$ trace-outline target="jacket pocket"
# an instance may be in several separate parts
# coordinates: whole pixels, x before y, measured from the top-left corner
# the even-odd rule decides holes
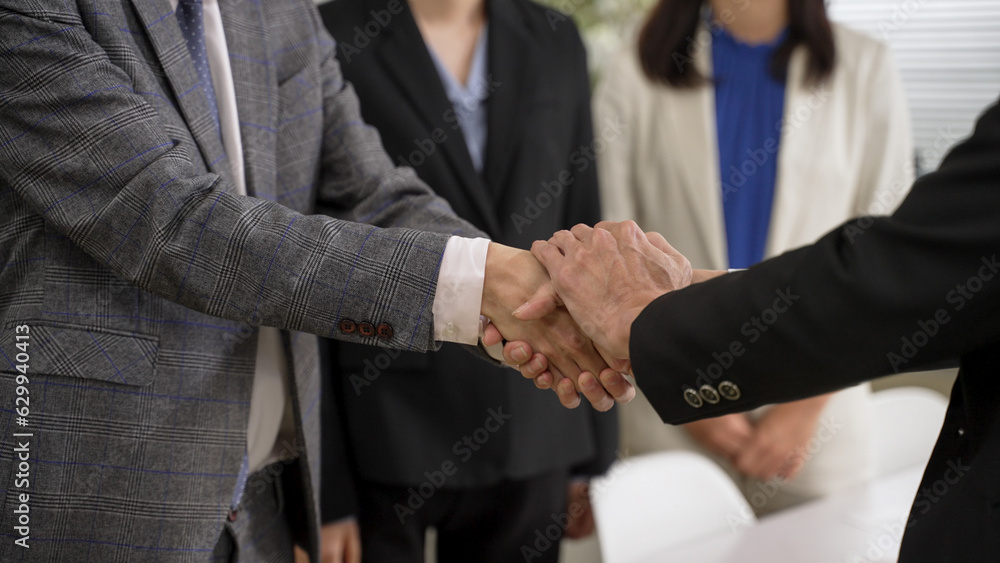
[[[53,375],[88,379],[141,387],[150,385],[154,379],[159,340],[156,336],[78,326],[61,323],[25,321],[8,323],[0,337],[0,348],[7,357],[13,359],[21,351],[16,346],[17,342],[27,342],[28,375]],[[26,325],[29,329],[29,339],[16,341],[14,328],[19,325]],[[0,367],[0,373],[16,373],[16,367],[5,360]]]

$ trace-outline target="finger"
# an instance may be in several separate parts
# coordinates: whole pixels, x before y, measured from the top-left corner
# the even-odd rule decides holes
[[[593,228],[590,227],[584,224],[578,224],[572,227],[570,231],[576,239],[582,242],[588,240],[593,233]]]
[[[655,247],[665,253],[670,253],[675,252],[675,250],[660,233],[654,232],[645,232],[647,240]]]
[[[734,461],[737,469],[742,474],[753,477],[758,474],[760,467],[760,454],[759,447],[755,447],[751,443],[739,453]]]
[[[519,320],[527,321],[540,319],[556,310],[562,303],[553,286],[551,283],[545,283],[538,287],[538,288],[533,296],[525,303],[519,307],[513,312],[513,316]]]
[[[343,549],[339,537],[334,540],[330,540],[324,543],[322,551],[322,563],[343,563],[342,556]]]
[[[582,372],[578,379],[578,384],[586,397],[594,409],[600,412],[604,412],[610,409],[614,406],[614,399],[604,388],[595,376],[589,372]]]
[[[551,389],[553,382],[553,378],[551,372],[545,372],[540,375],[532,380],[536,388],[544,390]]]
[[[558,267],[564,257],[563,252],[560,247],[554,244],[550,241],[536,241],[532,244],[531,251],[532,255],[549,271],[550,275],[553,270]]]
[[[503,336],[495,326],[491,323],[486,325],[482,339],[484,345],[489,346],[501,343],[503,340]]]
[[[761,466],[758,472],[761,480],[769,480],[775,478],[778,474],[786,465],[786,459],[785,452],[777,448],[770,448],[762,460]]]
[[[580,244],[580,242],[572,232],[567,230],[563,230],[555,232],[548,242],[553,246],[559,249],[561,253],[565,255],[568,251],[570,249]]]
[[[351,535],[345,551],[345,563],[361,563],[362,548],[361,547],[359,534],[356,532]]]
[[[530,357],[529,361],[516,366],[524,378],[536,380],[549,369],[549,364],[547,358],[543,354],[537,353]],[[505,359],[509,354],[505,347]]]
[[[612,369],[606,369],[600,373],[599,379],[602,385],[616,402],[621,403],[627,403],[634,399],[636,395],[636,390],[634,385],[622,374]]]
[[[791,459],[787,460],[778,474],[788,480],[794,479],[804,467],[805,461],[800,455],[794,454]]]
[[[532,348],[527,342],[519,341],[510,341],[505,344],[503,351],[504,361],[510,365],[519,367],[529,361],[533,354]]]
[[[570,379],[564,377],[556,383],[555,389],[561,403],[565,408],[574,409],[580,405],[581,401],[580,397],[573,383]]]

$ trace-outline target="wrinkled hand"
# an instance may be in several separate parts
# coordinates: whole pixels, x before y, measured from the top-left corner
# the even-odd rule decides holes
[[[668,292],[685,287],[691,283],[692,271],[689,261],[661,238],[660,247],[656,246],[633,221],[620,223],[601,222],[595,229],[579,224],[570,231],[559,231],[548,241],[536,241],[531,252],[548,271],[557,295],[608,363],[618,370],[626,369],[629,356],[628,346],[632,322],[650,302]],[[533,319],[550,309],[552,303],[539,298],[526,304],[514,314],[519,319]]]
[[[565,536],[571,539],[580,539],[590,536],[595,530],[595,520],[589,494],[589,482],[573,480],[568,486],[567,495],[567,512],[569,519],[565,532]]]
[[[518,368],[524,377],[534,380],[535,385],[541,389],[554,388],[564,404],[576,394],[576,389],[565,383],[548,371],[548,364],[545,356],[534,351],[528,343],[521,341],[509,341],[504,348],[504,358],[507,363]],[[585,394],[602,389],[607,391],[617,402],[626,403],[636,396],[634,385],[619,372],[631,372],[630,363],[625,359],[612,357],[611,362],[613,368],[600,373],[598,379],[590,376],[580,379],[581,387]],[[686,272],[690,272],[688,280],[703,281],[726,273],[702,270],[691,271],[689,263],[658,233],[644,233],[646,240],[656,251],[644,245],[640,248],[655,262],[667,262],[678,270],[680,282],[684,282]],[[519,318],[530,318],[562,306],[563,301],[560,295],[547,288],[540,291],[514,313]],[[639,231],[635,223],[616,223],[602,222],[596,226],[601,229],[614,229],[621,237],[621,231],[630,231],[633,236]],[[488,330],[484,342],[489,345],[500,342],[502,338],[496,330]],[[587,228],[581,225],[574,229],[582,230]],[[614,254],[621,254],[616,248]]]
[[[747,415],[742,413],[710,418],[686,424],[683,427],[694,440],[703,447],[712,452],[722,456],[734,464],[739,455],[743,452],[752,439],[754,432],[754,428]]]
[[[752,436],[742,452],[736,457],[734,463],[737,470],[746,475],[762,481],[773,479],[779,477],[789,480],[794,478],[801,470],[805,461],[806,449],[815,432],[822,409],[829,397],[827,395],[790,403],[780,404],[773,407],[756,422]]]
[[[593,374],[600,374],[608,366],[570,315],[566,308],[556,306],[529,319],[514,318],[513,311],[531,297],[549,294],[551,299],[552,289],[546,269],[528,252],[490,242],[487,258],[481,313],[491,319],[490,342],[499,340],[499,335],[522,343],[533,351],[521,363],[528,363],[532,355],[539,357],[544,356],[544,368],[553,380],[573,391],[558,394],[564,407],[575,408],[581,402],[577,391],[582,389],[595,410],[606,411],[614,405],[614,397],[602,388],[596,389],[589,385],[579,386],[595,379]]]
[[[361,544],[358,524],[352,517],[323,525],[321,531],[321,563],[361,563]]]

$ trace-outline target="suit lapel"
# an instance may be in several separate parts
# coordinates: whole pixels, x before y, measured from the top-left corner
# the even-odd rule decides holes
[[[232,180],[221,139],[209,106],[200,86],[198,77],[176,18],[168,0],[132,0],[135,9],[145,28],[146,33],[163,68],[181,112],[209,170]]]
[[[513,167],[511,161],[516,154],[517,140],[521,137],[523,128],[524,104],[532,97],[526,76],[531,76],[532,56],[541,56],[531,52],[531,39],[525,31],[525,23],[517,12],[513,3],[506,0],[487,0],[490,25],[490,43],[488,47],[488,78],[491,92],[488,103],[488,139],[484,164],[485,178],[495,203],[502,200]]]
[[[277,70],[271,55],[262,2],[245,2],[241,0],[219,0],[221,9],[237,103],[237,108],[243,151],[247,193],[254,196],[273,199],[276,184],[277,166],[274,156],[278,129]]]
[[[728,254],[724,222],[718,152],[714,89],[710,84],[691,89],[669,88],[669,102],[663,109],[669,113],[673,125],[671,134],[679,137],[667,146],[684,147],[680,171],[684,178],[681,184],[684,196],[707,245],[711,267],[722,268],[728,267]],[[694,54],[695,64],[704,76],[711,77],[712,71],[710,43]]]
[[[376,53],[387,75],[393,80],[431,132],[438,127],[446,132],[447,138],[440,148],[455,174],[462,189],[482,217],[485,230],[495,237],[501,232],[495,209],[483,180],[475,170],[461,131],[454,116],[454,109],[437,75],[437,70],[406,2],[403,2],[403,11],[395,21],[383,31],[383,37],[376,47]],[[491,140],[495,131],[490,122],[488,136]]]
[[[766,258],[802,242],[801,233],[806,230],[801,223],[809,216],[803,211],[816,196],[806,191],[824,183],[815,177],[823,168],[816,165],[815,156],[822,153],[820,144],[831,133],[825,128],[829,125],[822,116],[822,107],[815,107],[813,87],[805,85],[805,77],[807,64],[805,48],[800,46],[795,49],[789,62],[782,130],[778,155],[774,200],[765,253]],[[830,80],[816,87],[818,92],[825,92],[829,96]],[[805,111],[808,118],[802,119],[799,111]]]

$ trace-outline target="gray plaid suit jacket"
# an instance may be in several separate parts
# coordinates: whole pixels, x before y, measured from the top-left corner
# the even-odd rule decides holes
[[[250,198],[235,195],[225,154],[168,0],[0,1],[0,451],[0,560],[189,561],[209,559],[229,507],[244,449],[258,326],[281,327],[288,360],[308,498],[310,549],[315,550],[319,456],[317,335],[420,351],[434,348],[431,309],[440,259],[449,234],[479,235],[407,169],[396,169],[384,153],[376,132],[362,122],[353,90],[341,79],[331,38],[325,32],[311,0],[220,0],[233,73]],[[30,403],[26,428],[16,425],[17,325],[30,327],[26,389]],[[392,338],[338,334],[341,319],[390,324]],[[22,493],[30,493],[30,549],[15,546],[16,510]],[[24,467],[14,452],[17,431],[31,431],[27,486],[14,477]],[[313,214],[319,206],[334,217]]]

